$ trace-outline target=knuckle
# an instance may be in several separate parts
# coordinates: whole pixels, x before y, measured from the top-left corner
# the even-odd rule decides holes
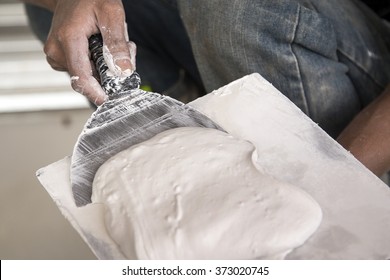
[[[60,71],[64,71],[68,68],[64,64],[64,55],[59,47],[54,44],[45,44],[44,49],[44,51],[46,55],[46,59],[49,65],[55,70]]]
[[[80,93],[84,95],[86,94],[85,91],[85,86],[86,82],[84,78],[77,76],[72,76],[71,79],[71,85],[72,87],[75,91]]]
[[[110,50],[114,56],[122,56],[124,55],[129,57],[130,51],[127,44],[123,39],[119,38],[113,38],[111,42],[111,46]]]
[[[58,47],[56,43],[49,37],[47,41],[44,46],[44,53],[45,53],[47,57],[53,58],[55,57],[57,52],[58,52]]]
[[[63,65],[59,63],[55,60],[48,56],[46,56],[46,59],[48,63],[51,67],[53,69],[57,71],[66,71],[66,67]]]
[[[75,28],[68,27],[64,26],[64,27],[58,29],[57,31],[56,38],[57,36],[57,41],[61,43],[66,41],[72,38],[74,35],[77,29]]]

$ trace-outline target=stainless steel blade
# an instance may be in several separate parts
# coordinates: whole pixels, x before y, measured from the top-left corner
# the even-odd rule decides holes
[[[100,84],[110,98],[95,111],[87,122],[74,148],[71,163],[70,176],[74,198],[77,206],[82,206],[91,202],[92,188],[94,177],[99,167],[108,159],[119,152],[153,137],[159,133],[169,129],[180,127],[204,127],[224,130],[207,117],[189,106],[172,98],[157,93],[147,92],[139,89],[140,81],[139,75],[135,73],[128,77],[116,77],[109,74],[108,69],[102,54],[103,41],[100,35],[95,35],[90,38],[90,46],[91,56],[100,77]]]
[[[205,127],[223,130],[221,127],[199,112],[187,105],[169,97],[161,95],[157,93],[146,92],[136,88],[121,98],[108,101],[96,110],[87,123],[84,130],[79,137],[72,156],[70,176],[71,177],[72,189],[76,205],[81,206],[91,203],[92,187],[94,177],[97,171],[102,164],[111,157],[119,152],[153,137],[159,133],[169,129],[180,127]]]

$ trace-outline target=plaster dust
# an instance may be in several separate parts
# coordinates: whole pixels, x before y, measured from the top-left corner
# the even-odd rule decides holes
[[[103,44],[103,49],[102,47],[103,55],[104,59],[109,69],[107,73],[108,75],[115,76],[122,78],[131,76],[136,68],[136,44],[129,40],[127,24],[124,20],[123,24],[124,26],[124,38],[127,43],[130,55],[130,69],[126,69],[124,70],[115,63],[119,60],[128,58],[128,55],[126,53],[122,54],[118,54],[114,57],[111,53],[107,45]],[[101,30],[111,39],[111,28],[104,26],[100,26]]]
[[[257,160],[259,156],[255,148],[250,142],[236,138],[226,133],[214,129],[186,127],[168,130],[141,144],[132,147],[114,156],[103,165],[96,174],[93,189],[92,202],[105,205],[105,222],[108,233],[120,249],[123,255],[130,259],[282,259],[291,251],[305,242],[318,229],[322,216],[321,208],[314,199],[302,190],[292,185],[281,182],[262,172]]]
[[[74,82],[79,80],[80,79],[79,76],[71,76],[70,78],[71,82]]]

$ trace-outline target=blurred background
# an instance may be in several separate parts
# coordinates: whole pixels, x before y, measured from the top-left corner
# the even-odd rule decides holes
[[[71,89],[67,74],[54,71],[46,62],[41,43],[31,34],[22,3],[15,0],[0,0],[0,142],[0,259],[94,259],[95,257],[76,232],[60,213],[55,204],[36,178],[35,173],[38,169],[70,155],[77,138],[92,111],[84,98]]]

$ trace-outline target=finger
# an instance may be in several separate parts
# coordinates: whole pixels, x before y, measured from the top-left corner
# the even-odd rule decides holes
[[[130,51],[130,56],[131,70],[132,68],[134,72],[136,69],[136,50],[137,52],[136,44],[134,42],[130,41],[128,43],[129,53]]]
[[[71,84],[73,89],[78,92],[84,95],[92,102],[97,105],[100,105],[104,103],[107,99],[107,95],[105,94],[97,80],[92,77],[82,76],[81,77],[77,76],[72,76],[71,79]]]
[[[126,75],[131,75],[134,70],[132,67],[130,51],[127,43],[127,31],[125,23],[125,14],[121,2],[112,3],[107,1],[106,3],[111,5],[107,5],[107,12],[99,18],[99,26],[104,42],[103,52],[107,64],[110,70],[116,75],[121,76]]]
[[[88,39],[80,36],[81,37],[76,37],[70,41],[66,41],[63,45],[64,51],[67,55],[66,59],[69,73],[71,76],[71,83],[74,90],[86,96],[89,100],[97,105],[102,104],[106,99],[106,95],[97,80],[93,77],[92,70],[89,57]]]
[[[61,64],[57,63],[57,61],[48,56],[46,56],[46,59],[49,64],[54,70],[59,71],[67,71],[67,70],[66,66],[65,66]]]
[[[61,71],[65,71],[67,70],[67,66],[65,56],[63,51],[59,43],[54,38],[53,40],[51,36],[50,35],[44,47],[44,51],[46,55],[46,59],[49,64],[54,70]]]

